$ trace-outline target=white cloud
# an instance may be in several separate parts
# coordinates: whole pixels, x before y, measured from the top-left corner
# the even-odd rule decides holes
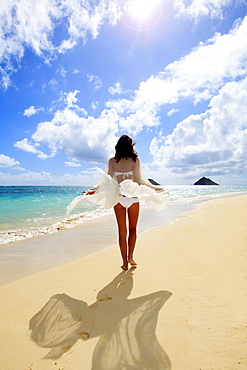
[[[103,110],[98,118],[90,116],[86,118],[78,115],[84,109],[75,104],[77,101],[76,95],[78,91],[65,94],[66,107],[62,110],[57,110],[54,115],[53,120],[39,123],[36,130],[32,136],[32,142],[26,138],[15,143],[14,146],[25,151],[32,153],[43,159],[54,156],[57,151],[61,151],[69,157],[79,161],[94,162],[106,162],[110,155],[113,155],[114,147],[117,139],[115,135],[118,131],[118,125],[119,117],[115,109],[107,110]],[[50,155],[44,153],[38,149],[41,143],[48,146],[51,153]]]
[[[190,53],[179,60],[167,66],[164,71],[142,83],[136,95],[136,103],[137,105],[139,100],[142,105],[144,99],[151,100],[153,105],[159,105],[167,103],[174,103],[183,98],[191,98],[195,103],[202,100],[207,100],[212,97],[225,82],[243,76],[247,73],[247,16],[243,20],[238,22],[229,33],[224,35],[216,34],[214,38],[204,43],[202,43]]]
[[[64,67],[59,68],[57,69],[57,73],[61,75],[62,77],[66,77],[67,73],[67,72]]]
[[[99,29],[105,21],[113,25],[120,19],[120,8],[117,0],[101,0],[97,6],[94,2],[83,0],[79,2],[75,0],[68,1],[62,0],[58,2],[53,0],[40,0],[39,2],[31,0],[10,0],[1,4],[0,15],[0,20],[1,34],[7,36],[2,38],[1,46],[2,52],[0,60],[4,60],[8,59],[12,56],[19,59],[23,56],[25,47],[31,48],[37,55],[42,56],[46,52],[52,55],[58,50],[58,52],[64,52],[75,46],[79,39],[86,41],[87,34],[91,34],[94,38],[98,35]],[[67,36],[62,40],[60,45],[56,46],[53,43],[54,31],[62,22],[67,29]]]
[[[96,110],[98,106],[98,101],[93,101],[91,104],[91,108],[94,110]]]
[[[67,108],[62,111],[57,111],[50,122],[41,122],[38,126],[36,132],[31,136],[35,142],[47,144],[50,149],[55,152],[59,150],[63,151],[70,157],[72,157],[78,160],[92,162],[105,162],[107,159],[116,141],[115,134],[118,130],[117,122],[118,120],[118,116],[114,110],[102,112],[99,118],[89,117],[88,118],[80,117],[75,112]]]
[[[237,23],[229,33],[224,35],[215,34],[215,37],[203,44],[203,42],[189,54],[179,60],[167,66],[164,71],[157,77],[161,83],[162,92],[168,93],[168,88],[172,87],[173,95],[172,99],[176,102],[181,97],[191,97],[195,103],[199,101],[209,99],[224,83],[230,79],[234,79],[245,75],[247,71],[247,17],[242,21]],[[165,101],[168,99],[165,95]]]
[[[0,167],[6,167],[6,168],[15,166],[19,164],[19,162],[12,158],[10,158],[10,157],[3,154],[0,154]]]
[[[119,82],[117,82],[114,84],[115,85],[108,88],[109,93],[113,95],[118,94],[128,93],[130,91],[128,90],[123,88],[121,83]]]
[[[176,104],[179,100],[187,98],[192,100],[194,104],[204,100],[208,100],[212,98],[226,82],[245,76],[247,72],[247,16],[242,20],[237,22],[229,33],[224,35],[217,34],[211,39],[201,43],[188,54],[177,61],[170,64],[161,72],[145,81],[140,84],[139,89],[134,92],[133,99],[120,99],[106,102],[106,107],[116,109],[117,112],[127,118],[121,120],[121,126],[133,132],[140,132],[144,126],[156,126],[158,123],[158,113],[161,107],[166,104]],[[140,111],[143,119],[142,124],[139,119]],[[138,121],[138,130],[134,127]]]
[[[95,86],[95,90],[96,90],[100,89],[103,85],[102,81],[101,80],[98,76],[91,74],[87,74],[87,77],[89,82],[93,82]]]
[[[89,31],[93,37],[96,38],[99,32],[99,28],[104,22],[108,22],[113,25],[117,23],[121,16],[119,3],[118,0],[102,0],[96,6],[95,2],[83,1],[84,2],[72,1],[64,1],[63,5],[66,10],[67,15],[69,15],[69,25],[68,32],[70,36],[70,41],[77,40],[80,38],[86,39],[86,35]]]
[[[43,172],[39,173],[35,172],[27,171],[20,174],[15,174],[15,175],[7,173],[6,174],[1,172],[0,173],[0,180],[1,184],[6,185],[14,185],[12,184],[19,185],[45,185],[51,183],[52,185],[53,176],[49,173]]]
[[[80,185],[91,186],[99,182],[100,175],[94,170],[90,171],[80,172],[74,175],[69,174],[65,174],[59,177],[54,177],[51,173],[45,172],[38,172],[26,171],[20,174],[12,174],[0,172],[0,183],[3,185],[14,185],[12,184],[19,185]]]
[[[66,163],[65,161],[65,166],[68,167],[81,167],[81,164],[77,162],[67,161]]]
[[[58,84],[57,80],[55,78],[51,78],[48,83],[49,87],[50,85],[52,89],[56,89],[55,88]]]
[[[73,91],[75,92],[64,93],[65,97],[65,100],[69,109],[71,107],[78,101],[78,98],[75,96],[80,92],[77,90]]]
[[[191,177],[217,175],[247,174],[247,78],[237,82],[229,82],[220,90],[219,94],[212,98],[209,109],[204,113],[190,116],[178,124],[171,134],[167,136],[160,136],[152,140],[150,147],[150,151],[153,157],[153,163],[159,167],[162,172],[168,172],[185,177]]]
[[[21,150],[31,153],[36,154],[38,158],[42,159],[46,159],[55,155],[55,153],[53,150],[52,152],[49,156],[36,148],[41,144],[37,143],[30,143],[26,137],[24,140],[18,141],[14,143],[14,147],[15,147]]]
[[[57,50],[58,54],[64,54],[69,50],[73,49],[76,46],[77,42],[76,40],[66,39],[68,40],[62,40],[61,44],[57,47]]]
[[[10,76],[13,71],[12,69],[5,68],[5,69],[0,66],[0,70],[1,82],[0,80],[1,85],[4,90],[7,90],[12,83],[11,82]]]
[[[156,112],[150,111],[149,112],[141,109],[138,109],[134,114],[130,114],[130,115],[124,118],[120,118],[119,122],[119,126],[126,130],[128,132],[134,135],[136,135],[141,132],[144,126],[147,127],[158,126],[160,123],[159,117],[156,116]]]
[[[13,145],[17,148],[27,152],[34,153],[32,154],[37,154],[38,152],[37,147],[36,149],[37,144],[36,146],[29,143],[27,138],[24,139],[20,141],[18,141]]]
[[[1,5],[0,21],[1,23],[2,35],[7,35],[7,37],[1,39],[1,48],[2,52],[0,58],[1,61],[8,60],[12,56],[17,59],[21,59],[24,53],[24,45],[29,46],[37,55],[41,55],[44,50],[52,51],[53,47],[51,41],[49,40],[53,30],[52,19],[54,19],[58,13],[54,3],[47,0],[45,0],[38,2],[34,2],[30,0],[25,1],[9,0],[11,1],[5,2]]]
[[[190,18],[196,21],[201,17],[206,16],[212,18],[223,18],[223,12],[225,8],[231,5],[236,5],[244,1],[242,0],[234,0],[236,1],[230,0],[193,0],[189,1],[189,5],[187,0],[173,0],[174,8],[177,12],[177,16],[182,16]]]
[[[74,110],[81,113],[86,116],[88,115],[87,111],[83,108],[80,107],[76,104],[78,100],[79,99],[75,96],[81,91],[78,90],[73,91],[75,92],[64,93],[65,99],[64,97],[65,104],[66,102],[67,108],[75,109]]]
[[[30,106],[29,108],[25,109],[23,115],[29,117],[38,113],[39,112],[44,110],[44,108],[43,107],[39,108],[35,108],[34,106]]]
[[[106,21],[113,25],[120,19],[121,14],[118,0],[101,0],[98,4],[84,0],[79,2],[75,0],[68,1],[66,0],[57,1],[53,0],[42,0],[38,1],[28,0],[9,0],[2,3],[0,9],[0,63],[6,63],[4,71],[2,83],[6,89],[10,84],[9,75],[10,64],[15,61],[19,62],[23,57],[26,48],[32,50],[34,54],[45,59],[54,58],[57,53],[63,53],[75,47],[79,40],[86,42],[88,36],[97,37],[100,28]],[[66,27],[67,33],[59,45],[57,45],[54,36],[56,29],[62,24]]]
[[[168,117],[169,116],[172,116],[173,115],[179,111],[179,109],[174,109],[174,108],[170,110],[167,112]]]
[[[53,0],[42,0],[38,1],[28,0],[9,0],[2,3],[0,9],[0,63],[5,64],[4,68],[0,69],[2,76],[2,86],[6,89],[11,85],[10,76],[13,71],[13,64],[19,67],[19,63],[23,57],[26,49],[30,50],[36,55],[42,58],[46,61],[50,61],[56,58],[57,54],[64,53],[74,48],[81,40],[85,43],[90,36],[96,39],[103,24],[108,23],[115,26],[121,18],[122,14],[120,0],[102,0],[98,2],[85,0],[63,0],[59,1]],[[202,16],[214,18],[218,17],[222,18],[223,11],[227,7],[241,2],[241,0],[193,0],[188,4],[188,0],[173,0],[174,9],[178,16],[186,16],[193,20],[197,20]],[[65,30],[65,35],[58,46],[55,36],[57,30],[62,24]],[[61,72],[64,76],[65,69]]]
[[[108,108],[113,108],[120,114],[125,114],[123,113],[128,112],[131,110],[132,102],[131,100],[125,99],[120,99],[116,100],[113,100],[106,102],[105,106]]]

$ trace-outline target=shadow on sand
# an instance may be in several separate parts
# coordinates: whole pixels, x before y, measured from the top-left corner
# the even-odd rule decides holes
[[[59,358],[73,346],[79,339],[86,340],[100,336],[94,351],[92,361],[92,370],[109,370],[124,369],[129,370],[140,369],[165,370],[171,368],[171,361],[157,340],[155,333],[159,311],[172,294],[167,291],[160,291],[132,299],[126,298],[130,295],[133,285],[133,269],[118,275],[105,287],[98,293],[96,302],[89,306],[83,301],[72,298],[65,294],[57,294],[51,297],[44,307],[30,320],[31,337],[39,346],[52,348],[45,358]]]

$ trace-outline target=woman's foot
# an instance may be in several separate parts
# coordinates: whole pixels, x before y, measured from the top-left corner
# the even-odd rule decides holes
[[[128,269],[128,262],[127,262],[125,263],[120,267],[124,270],[127,271]]]
[[[137,263],[132,259],[134,258],[128,258],[128,261],[132,267],[137,267]]]

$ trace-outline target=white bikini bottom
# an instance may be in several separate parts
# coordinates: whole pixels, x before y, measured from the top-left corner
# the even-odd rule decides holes
[[[126,197],[121,197],[120,201],[119,202],[121,205],[127,209],[133,204],[135,203],[139,203],[139,199],[138,198]]]

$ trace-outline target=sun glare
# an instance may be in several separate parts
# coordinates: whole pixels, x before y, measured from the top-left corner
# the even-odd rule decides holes
[[[122,0],[123,22],[130,28],[136,30],[146,30],[152,28],[159,22],[161,15],[162,10],[161,7],[161,0]]]
[[[143,20],[150,16],[155,9],[155,7],[157,4],[158,3],[155,4],[155,1],[149,0],[134,0],[130,2],[128,11],[132,16],[137,18],[141,20]]]

